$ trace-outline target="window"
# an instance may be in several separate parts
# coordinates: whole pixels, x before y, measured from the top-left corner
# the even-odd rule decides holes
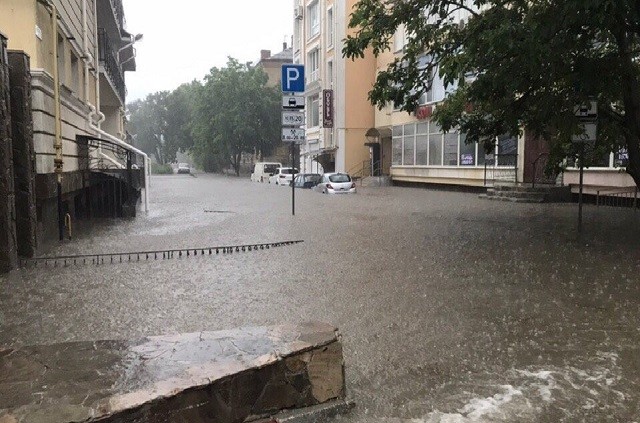
[[[431,122],[429,130],[429,165],[442,166],[442,154],[443,150],[442,147],[443,137],[441,128],[435,122]]]
[[[466,144],[465,142],[466,138],[465,134],[460,134],[460,166],[475,166],[476,150],[476,143]]]
[[[330,8],[327,11],[327,49],[331,49],[333,47],[334,41],[334,25],[333,10],[334,9]]]
[[[404,132],[403,139],[403,165],[407,165],[411,166],[415,165],[415,124],[408,124],[403,127]]]
[[[313,50],[308,54],[308,60],[307,60],[309,72],[309,83],[318,80],[319,76],[319,51],[317,48]]]
[[[423,165],[423,166],[428,164],[428,124],[424,123],[418,123],[416,131],[416,165]]]
[[[395,126],[392,130],[392,165],[402,165],[402,142],[403,126]]]
[[[309,96],[308,105],[309,114],[308,119],[308,127],[318,127],[320,123],[319,120],[319,95],[315,95],[310,97]]]
[[[399,52],[403,51],[406,45],[406,33],[404,25],[400,25],[397,29],[394,35],[394,52]]]
[[[444,134],[444,165],[449,166],[458,166],[458,132],[448,133]]]
[[[498,149],[498,165],[503,166],[515,166],[517,162],[518,140],[517,136],[504,135],[499,137],[497,145]]]
[[[70,57],[71,61],[71,87],[73,91],[77,93],[80,98],[81,93],[80,91],[81,87],[80,78],[80,71],[79,60],[77,56],[71,51]]]
[[[301,29],[300,29],[302,22],[301,20],[296,20],[294,26],[294,52],[299,52],[300,50],[301,43],[302,33]]]
[[[329,85],[332,89],[333,87],[333,79],[334,81],[333,74],[333,60],[332,62],[331,60],[327,62],[327,80],[329,83]]]
[[[320,22],[319,3],[320,2],[316,1],[312,3],[307,7],[308,27],[308,38],[312,38],[320,33]]]
[[[349,175],[345,174],[335,174],[329,176],[329,181],[335,183],[346,183],[351,182],[351,179]]]
[[[65,46],[64,37],[60,34],[58,34],[57,41],[57,61],[58,73],[59,79],[63,84],[66,83],[66,74],[65,51]]]

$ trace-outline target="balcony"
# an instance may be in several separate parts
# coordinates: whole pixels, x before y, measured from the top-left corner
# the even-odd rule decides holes
[[[124,31],[125,20],[122,0],[96,0],[98,5],[97,12],[98,26],[106,30],[106,31],[113,39],[121,37]]]
[[[124,75],[120,68],[117,58],[116,50],[113,46],[104,28],[98,28],[98,36],[99,58],[100,64],[122,103],[124,103],[126,98],[126,88]]]

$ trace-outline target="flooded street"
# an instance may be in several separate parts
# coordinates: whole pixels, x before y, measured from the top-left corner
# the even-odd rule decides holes
[[[640,422],[640,215],[628,210],[585,207],[585,236],[575,235],[577,207],[572,204],[517,204],[483,201],[476,194],[409,188],[362,188],[357,195],[332,197],[305,190],[296,191],[297,216],[290,216],[290,189],[209,175],[175,176],[153,177],[150,214],[130,221],[101,222],[92,232],[43,252],[52,255],[103,253],[303,240],[303,244],[262,251],[116,264],[25,269],[0,277],[0,345],[14,346],[65,341],[128,338],[313,320],[325,321],[340,327],[345,348],[347,388],[358,407],[344,422],[558,422],[563,421]]]

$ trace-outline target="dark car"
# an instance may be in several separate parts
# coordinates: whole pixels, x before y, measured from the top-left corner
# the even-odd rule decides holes
[[[321,175],[317,174],[298,174],[295,178],[293,182],[294,187],[297,188],[310,189],[314,187],[319,183],[321,179]]]

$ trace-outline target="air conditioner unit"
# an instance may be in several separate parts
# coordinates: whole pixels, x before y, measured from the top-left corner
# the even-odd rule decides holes
[[[294,18],[297,19],[302,19],[303,17],[303,6],[302,6],[299,5],[294,7]]]

